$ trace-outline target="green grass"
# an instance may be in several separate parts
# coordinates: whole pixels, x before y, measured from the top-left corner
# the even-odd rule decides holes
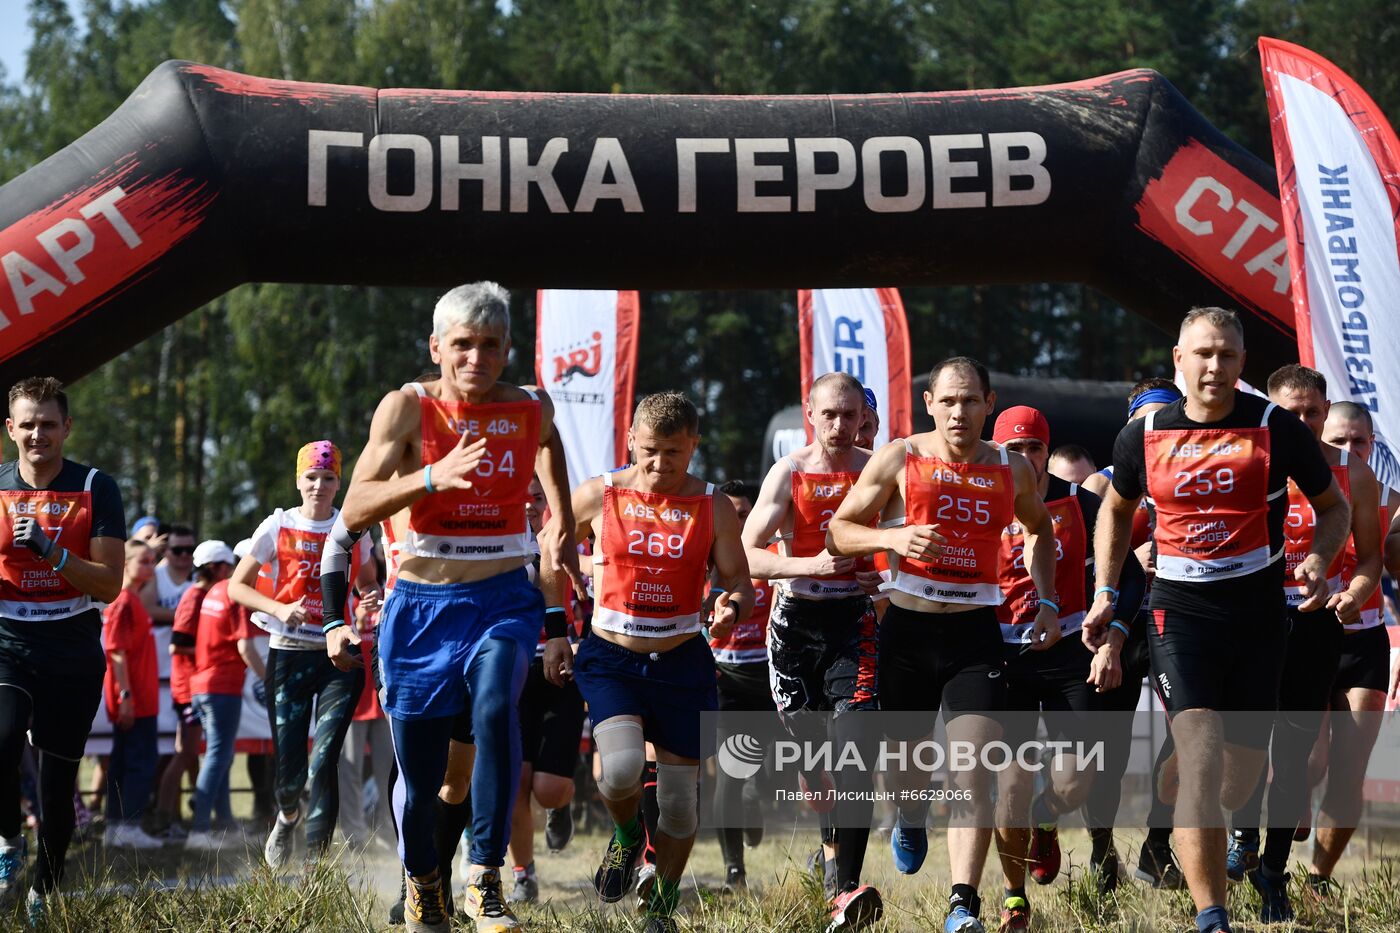
[[[397,864],[387,852],[357,856],[342,852],[339,862],[278,879],[257,865],[258,839],[242,851],[227,851],[214,858],[186,858],[182,850],[164,850],[152,856],[109,855],[95,842],[79,848],[70,862],[68,894],[54,899],[45,931],[144,931],[155,933],[279,933],[386,930],[384,915],[398,888]],[[826,924],[819,887],[803,868],[816,836],[806,831],[783,837],[770,836],[759,849],[748,851],[750,892],[736,897],[718,893],[722,867],[716,845],[707,837],[696,847],[681,913],[687,929],[707,933],[818,933]],[[1065,832],[1065,870],[1055,885],[1030,890],[1036,931],[1117,931],[1136,933],[1192,930],[1192,908],[1186,892],[1154,892],[1134,880],[1125,881],[1116,897],[1099,900],[1085,871],[1089,841],[1082,831]],[[1383,851],[1363,862],[1359,840],[1339,871],[1340,892],[1325,907],[1308,900],[1295,879],[1296,923],[1268,927],[1269,933],[1377,933],[1400,930],[1400,864]],[[526,929],[540,933],[625,933],[641,926],[629,899],[616,907],[598,906],[588,882],[603,845],[603,837],[580,835],[563,855],[537,855],[544,904],[519,911]],[[866,878],[880,888],[888,908],[883,933],[941,930],[947,886],[946,852],[940,837],[934,837],[928,864],[918,877],[908,878],[894,873],[882,836],[872,836]],[[1238,931],[1266,929],[1253,921],[1258,900],[1246,884],[1231,889],[1230,906]],[[1001,881],[994,855],[983,885],[984,917],[995,928]],[[1126,866],[1134,862],[1141,833],[1119,832],[1118,846]],[[0,915],[0,930],[22,929],[23,905],[8,905]],[[236,876],[237,883],[211,887],[202,878]],[[153,886],[158,879],[179,881],[171,890]],[[1297,846],[1294,856],[1305,857],[1306,846]]]

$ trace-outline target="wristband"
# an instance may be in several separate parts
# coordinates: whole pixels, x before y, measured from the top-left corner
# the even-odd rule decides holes
[[[1125,639],[1130,637],[1130,632],[1128,627],[1118,620],[1112,620],[1109,625],[1109,629],[1116,629],[1124,635]]]
[[[429,464],[424,467],[423,476],[424,485],[428,493],[434,494],[436,491],[432,484],[431,477],[431,470],[432,464]]]
[[[1111,586],[1099,586],[1094,593],[1094,598],[1105,592],[1111,594],[1112,598],[1116,602],[1120,594],[1119,590]]]
[[[70,552],[64,547],[63,553],[57,564],[53,568],[55,572],[59,572],[66,563]]]
[[[547,639],[567,637],[567,617],[563,607],[549,607],[545,609],[544,626]]]
[[[709,592],[714,595],[722,594],[728,592],[728,590],[722,587],[718,586],[711,586]]]
[[[322,629],[323,636],[324,635],[335,629],[344,626],[348,623],[343,619],[333,619],[323,624]]]
[[[1052,600],[1044,598],[1039,598],[1039,606],[1042,607],[1048,606],[1054,609],[1058,616],[1060,612],[1061,608],[1058,603]]]

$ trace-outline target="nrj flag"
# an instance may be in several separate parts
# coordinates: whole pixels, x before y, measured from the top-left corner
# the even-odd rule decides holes
[[[536,376],[539,385],[548,392],[555,405],[554,425],[564,443],[572,487],[627,461],[626,435],[631,422],[639,323],[639,294],[635,291],[589,290],[540,290],[537,295]]]
[[[881,427],[874,442],[877,447],[893,438],[905,437],[912,433],[910,348],[906,317],[898,291],[894,288],[800,289],[798,296],[802,402],[804,406],[813,380],[829,372],[847,372],[875,393]],[[811,424],[807,424],[807,435],[811,438]]]
[[[1393,444],[1400,439],[1400,376],[1395,375],[1395,361],[1400,358],[1400,256],[1397,252],[1397,218],[1400,214],[1400,141],[1375,103],[1351,78],[1325,59],[1302,47],[1263,37],[1259,42],[1267,95],[1291,275],[1291,286],[1301,362],[1322,372],[1327,379],[1330,399],[1352,401],[1371,411],[1377,436],[1371,464],[1382,484],[1400,485],[1400,467]]]

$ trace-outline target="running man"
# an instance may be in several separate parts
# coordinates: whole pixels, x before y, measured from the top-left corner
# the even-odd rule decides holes
[[[578,572],[563,446],[553,428],[553,404],[541,390],[500,382],[510,348],[509,295],[495,283],[480,282],[451,289],[435,305],[429,349],[442,377],[388,393],[378,406],[345,501],[344,524],[352,535],[405,510],[408,514],[394,589],[381,614],[376,645],[382,680],[382,704],[391,721],[402,789],[395,799],[400,855],[407,874],[406,929],[444,933],[448,928],[446,896],[434,836],[455,718],[469,708],[477,753],[472,775],[472,839],[465,910],[481,933],[515,930],[519,925],[502,894],[501,878],[521,760],[517,704],[542,624],[551,636],[545,655],[569,652],[562,607],[548,611],[525,570],[537,547],[524,513],[531,476],[538,474],[559,528],[539,537],[542,563],[552,571]],[[358,635],[341,619],[334,619],[325,646],[336,666],[353,666]]]
[[[774,464],[763,483],[743,531],[746,556],[754,578],[770,580],[774,589],[768,632],[770,690],[787,729],[800,740],[819,741],[826,739],[825,713],[832,713],[831,730],[839,748],[852,741],[864,752],[879,738],[849,713],[876,708],[876,616],[870,595],[881,582],[873,568],[828,551],[827,532],[830,521],[872,456],[858,445],[858,431],[872,410],[861,384],[846,373],[828,373],[813,381],[804,411],[815,440]],[[873,773],[848,767],[837,772],[835,789],[856,792],[834,817],[829,803],[820,808],[823,848],[816,864],[822,865],[833,931],[858,929],[877,921],[884,911],[879,891],[860,883],[873,810]],[[831,788],[832,776],[823,772],[800,777],[805,790],[815,794]],[[776,554],[767,548],[774,537],[780,539]]]
[[[1040,497],[1035,472],[1022,456],[979,439],[996,399],[985,366],[964,356],[942,361],[932,369],[924,400],[936,430],[886,445],[872,457],[831,520],[827,543],[832,553],[854,559],[887,549],[897,556],[889,608],[879,626],[878,680],[881,710],[924,711],[941,706],[945,712],[949,741],[970,741],[978,749],[1002,734],[996,717],[1006,706],[1005,652],[995,609],[1003,600],[997,572],[1002,530],[1014,521],[1023,527],[1026,570],[1038,593],[1054,593],[1055,542],[1051,517]],[[982,933],[978,887],[992,837],[993,816],[990,772],[981,767],[951,774],[953,783],[965,796],[953,803],[948,839],[952,884],[945,933]],[[896,867],[906,875],[919,871],[926,856],[928,799],[901,802],[891,842]],[[1042,596],[1029,629],[1030,651],[1049,651],[1060,638],[1059,605]],[[891,789],[926,797],[929,775],[917,769],[889,774]],[[930,720],[896,730],[892,738],[912,743],[928,739],[934,723]]]
[[[1198,912],[1196,922],[1201,933],[1230,930],[1226,906],[1225,833],[1220,806],[1237,809],[1250,794],[1263,763],[1267,738],[1236,716],[1223,723],[1216,711],[1275,711],[1287,618],[1284,602],[1284,522],[1288,511],[1287,480],[1291,477],[1315,510],[1317,522],[1310,549],[1293,574],[1302,591],[1299,612],[1313,612],[1326,606],[1328,567],[1347,539],[1351,511],[1313,437],[1297,418],[1266,400],[1235,390],[1245,359],[1243,330],[1234,311],[1198,307],[1185,316],[1172,356],[1186,383],[1186,399],[1126,425],[1115,442],[1113,478],[1095,530],[1097,597],[1084,624],[1086,644],[1097,648],[1110,626],[1112,599],[1128,549],[1134,512],[1145,494],[1155,503],[1157,553],[1149,641],[1154,679],[1171,721],[1180,777],[1175,829],[1182,868]]]
[[[1345,637],[1344,625],[1360,625],[1363,607],[1378,588],[1382,565],[1378,483],[1363,458],[1318,441],[1341,492],[1351,501],[1351,535],[1347,547],[1328,570],[1331,595],[1325,609],[1304,615],[1296,610],[1304,594],[1289,572],[1308,554],[1315,523],[1314,511],[1293,482],[1288,485],[1289,504],[1285,527],[1285,594],[1289,606],[1287,640],[1270,751],[1271,777],[1261,775],[1248,802],[1232,814],[1232,831],[1226,873],[1233,883],[1248,878],[1262,897],[1261,922],[1284,922],[1294,917],[1287,893],[1287,866],[1296,829],[1309,809],[1308,757],[1326,722]],[[1296,415],[1316,438],[1321,436],[1329,406],[1325,376],[1315,370],[1290,363],[1273,372],[1266,383],[1269,400]],[[1259,822],[1267,784],[1269,824],[1261,854]],[[1347,552],[1355,556],[1347,567]]]
[[[628,436],[636,465],[586,481],[574,491],[572,514],[578,539],[592,538],[595,605],[591,631],[574,658],[567,649],[544,656],[545,676],[556,685],[572,675],[588,704],[601,766],[598,789],[616,826],[593,883],[603,903],[618,902],[631,890],[646,835],[639,815],[646,741],[656,750],[658,817],[656,878],[647,896],[645,933],[675,933],[680,881],[694,841],[698,819],[698,767],[701,750],[701,712],[717,708],[715,663],[702,633],[705,586],[713,564],[717,583],[711,636],[726,637],[737,620],[748,616],[754,599],[737,518],[730,500],[687,470],[700,441],[697,408],[681,393],[661,392],[640,401]],[[558,592],[558,571],[545,567],[545,592]]]
[[[1385,708],[1389,643],[1381,607],[1382,593],[1378,586],[1362,608],[1358,621],[1343,621],[1344,636],[1336,675],[1331,686],[1330,730],[1322,737],[1328,784],[1319,808],[1308,885],[1321,898],[1331,893],[1331,877],[1361,817],[1363,781]],[[1325,420],[1321,441],[1369,463],[1376,443],[1371,412],[1354,402],[1340,401],[1332,404]],[[1400,493],[1381,487],[1384,498],[1379,511],[1380,528],[1392,529],[1384,541],[1387,569],[1393,576],[1400,573],[1400,535],[1394,532],[1389,520],[1400,514]],[[1356,560],[1360,549],[1349,545],[1345,553],[1348,570]]]
[[[32,922],[45,914],[45,899],[61,880],[76,818],[72,802],[81,758],[102,694],[107,660],[101,640],[100,604],[115,601],[122,587],[126,525],[119,490],[112,477],[63,457],[63,447],[72,430],[67,397],[57,379],[36,376],[15,384],[9,391],[6,431],[18,449],[18,459],[0,464],[0,619],[0,893],[11,894],[18,886],[26,849],[20,814],[20,764],[28,737],[37,752],[39,807],[44,816],[38,835],[38,855],[27,902]]]
[[[1099,497],[1048,472],[1050,429],[1043,413],[1026,405],[1005,410],[994,423],[993,442],[1023,456],[1036,474],[1038,492],[1051,515],[1055,542],[1055,600],[1059,606],[1060,641],[1047,651],[1030,652],[1030,630],[1039,605],[1038,593],[1024,567],[1022,526],[1013,522],[1002,531],[998,570],[1005,599],[996,611],[1006,649],[1008,696],[1004,740],[1013,750],[1034,739],[1042,709],[1050,739],[1090,745],[1103,736],[1093,719],[1103,705],[1095,687],[1099,665],[1077,637],[1088,605],[1086,582],[1092,585],[1092,556],[1089,551],[1089,532],[1097,518]],[[1062,859],[1056,827],[1060,816],[1081,806],[1100,777],[1076,756],[1066,752],[1041,763],[1049,779],[1033,802],[1034,774],[1026,768],[1010,767],[999,772],[996,841],[1005,880],[1001,933],[1030,930],[1030,906],[1025,889],[1027,870],[1038,885],[1050,884],[1058,876]],[[1130,556],[1125,567],[1125,585],[1116,600],[1131,621],[1142,601],[1143,577],[1135,557]],[[1098,653],[1116,655],[1107,665],[1117,670],[1116,647],[1105,644]]]
[[[271,635],[263,679],[268,693],[276,766],[276,793],[280,810],[263,848],[265,861],[276,872],[290,862],[302,791],[310,775],[311,790],[305,825],[309,862],[324,855],[330,847],[339,810],[338,761],[363,685],[363,675],[338,670],[325,654],[320,569],[325,543],[338,514],[334,502],[341,485],[341,452],[328,439],[304,444],[296,458],[297,485],[302,501],[298,509],[277,509],[253,532],[251,552],[238,563],[228,587],[228,598],[253,611],[252,622]],[[374,587],[376,570],[365,546],[358,552],[357,583],[367,591]],[[268,565],[274,592],[268,596],[257,589],[259,570]],[[314,725],[314,743],[308,756],[307,738]]]

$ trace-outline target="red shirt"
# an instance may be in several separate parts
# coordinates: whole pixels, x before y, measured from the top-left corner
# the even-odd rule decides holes
[[[201,607],[208,591],[203,587],[194,584],[186,590],[176,608],[171,632],[187,635],[192,639],[196,637]],[[178,703],[191,703],[189,680],[195,669],[195,657],[190,654],[175,653],[171,655],[170,684],[171,698]]]
[[[191,694],[242,695],[245,678],[245,664],[237,649],[237,643],[240,638],[252,638],[256,630],[228,596],[228,580],[213,584],[206,595],[200,613],[196,643],[196,669],[190,680]]]
[[[119,651],[124,652],[135,718],[155,717],[159,711],[159,673],[150,617],[136,593],[124,588],[104,612],[103,640],[109,663],[104,682],[105,703],[109,719],[115,723],[118,718],[120,687],[114,676],[111,665],[111,653]]]

